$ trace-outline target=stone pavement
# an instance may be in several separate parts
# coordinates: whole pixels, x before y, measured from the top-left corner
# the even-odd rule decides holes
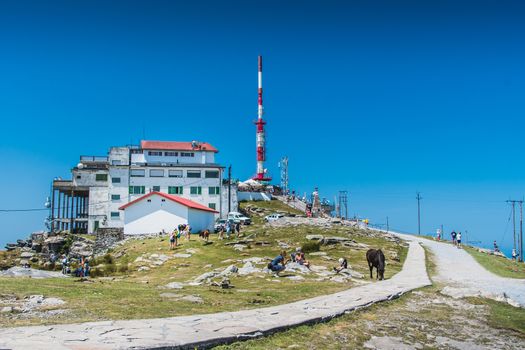
[[[364,285],[333,294],[321,296],[284,305],[248,310],[157,319],[110,321],[75,324],[8,328],[0,329],[0,349],[73,349],[77,350],[90,349],[172,349],[204,347],[260,336],[299,325],[308,324],[330,319],[349,311],[368,306],[377,302],[393,299],[408,291],[431,284],[426,271],[424,250],[417,242],[411,241],[403,270],[388,280]]]
[[[405,240],[418,242],[428,247],[432,251],[437,268],[437,274],[434,280],[450,287],[442,290],[446,294],[454,297],[475,296],[479,296],[489,298],[508,303],[514,306],[525,308],[525,279],[505,278],[491,273],[478,263],[469,253],[450,244],[436,241],[416,236],[401,234],[396,234]]]

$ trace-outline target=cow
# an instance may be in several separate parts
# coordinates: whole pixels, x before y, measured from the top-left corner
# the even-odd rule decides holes
[[[385,257],[383,253],[380,249],[369,249],[366,254],[367,261],[370,269],[370,278],[373,279],[373,268],[376,267],[376,279],[384,280],[385,261]]]

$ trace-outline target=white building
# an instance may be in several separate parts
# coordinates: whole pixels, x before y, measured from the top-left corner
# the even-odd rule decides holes
[[[198,232],[207,229],[212,231],[217,211],[185,198],[160,192],[152,192],[136,199],[120,207],[119,210],[124,211],[124,235],[148,234],[163,232],[170,233],[180,224],[189,224],[192,232]]]
[[[174,195],[189,199],[218,212],[216,216],[226,216],[228,209],[228,186],[222,184],[224,167],[215,162],[215,157],[218,150],[208,143],[189,142],[141,141],[140,146],[111,147],[107,157],[81,156],[79,164],[72,169],[72,180],[55,180],[53,184],[52,205],[52,230],[75,230],[91,233],[100,227],[124,227],[123,216],[120,207],[150,192],[160,192]],[[231,202],[230,207],[233,212],[237,209],[237,200],[236,187],[232,187]]]

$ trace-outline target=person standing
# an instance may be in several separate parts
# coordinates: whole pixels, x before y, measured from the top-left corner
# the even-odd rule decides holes
[[[515,248],[513,248],[512,253],[512,260],[517,260],[518,255]]]
[[[187,240],[190,241],[191,239],[191,228],[189,224],[187,224],[185,228],[186,236]]]
[[[67,274],[68,260],[66,256],[67,255],[63,255],[62,264],[62,274],[66,275]]]
[[[494,252],[500,252],[499,248],[496,242],[496,240],[494,240],[493,244],[494,248]]]
[[[457,233],[454,231],[451,232],[452,243],[455,245],[456,245],[456,241]]]
[[[241,226],[240,222],[239,222],[235,224],[235,229],[237,233],[237,238],[241,237],[240,236]]]
[[[171,232],[170,237],[170,250],[175,248],[176,246],[176,229],[175,229]]]
[[[461,236],[462,236],[461,232],[458,232],[457,235],[456,239],[457,243],[458,250],[459,249],[461,249]]]

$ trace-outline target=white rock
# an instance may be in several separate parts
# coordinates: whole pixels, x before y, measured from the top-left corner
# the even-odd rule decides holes
[[[325,256],[328,254],[325,252],[313,252],[311,253],[310,254],[310,255],[315,256]]]
[[[237,266],[233,265],[231,265],[227,267],[221,272],[220,272],[219,276],[228,276],[232,274],[233,273],[237,273],[238,271],[238,270]]]
[[[197,303],[203,303],[204,301],[201,297],[194,295],[189,295],[182,297],[181,300],[190,301],[188,302]]]
[[[137,271],[141,272],[144,271],[149,271],[150,269],[151,268],[144,266],[140,266],[142,267],[139,267]]]
[[[235,244],[234,246],[233,244],[233,248],[234,250],[243,251],[246,247],[247,249],[247,246],[242,244]]]
[[[243,267],[238,270],[238,274],[241,275],[246,275],[259,272],[262,272],[262,270],[258,268],[254,267],[252,263],[248,261],[243,266]]]
[[[285,271],[290,272],[309,273],[311,272],[307,267],[294,262],[291,262],[286,265]]]
[[[178,258],[189,258],[193,255],[190,254],[182,253],[177,253],[173,255],[173,257]]]
[[[305,280],[305,278],[301,276],[297,275],[292,275],[294,276],[286,276],[285,278],[295,281],[300,281]]]
[[[171,289],[182,289],[183,287],[182,283],[176,282],[172,282],[165,285],[166,288]]]

